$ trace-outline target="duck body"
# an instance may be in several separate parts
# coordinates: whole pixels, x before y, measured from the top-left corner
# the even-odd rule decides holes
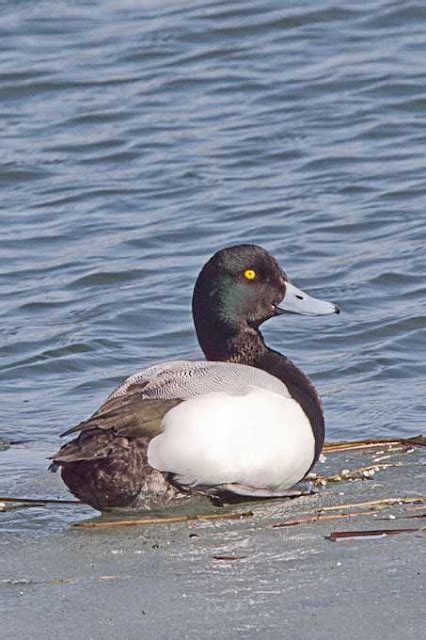
[[[282,394],[254,387],[242,395],[234,395],[226,391],[202,395],[187,401],[171,410],[164,419],[162,432],[151,441],[148,447],[148,463],[160,471],[172,473],[178,485],[189,488],[203,487],[212,489],[217,493],[227,491],[246,496],[267,496],[280,495],[304,477],[312,462],[314,454],[314,438],[309,421],[298,403]]]
[[[338,313],[336,306],[310,298],[290,284],[274,258],[263,249],[254,245],[241,245],[220,251],[205,265],[196,282],[193,300],[193,315],[198,338],[208,361],[174,361],[153,366],[132,376],[116,389],[94,415],[63,435],[80,432],[75,439],[63,446],[53,458],[52,470],[60,467],[65,485],[81,500],[102,511],[115,508],[135,508],[150,509],[164,506],[200,493],[217,500],[226,500],[229,496],[272,497],[283,495],[306,475],[318,458],[324,441],[324,418],[318,394],[309,379],[287,358],[266,346],[258,328],[261,322],[283,312],[277,305],[288,298],[290,307],[302,295],[302,303],[312,300],[316,313]]]

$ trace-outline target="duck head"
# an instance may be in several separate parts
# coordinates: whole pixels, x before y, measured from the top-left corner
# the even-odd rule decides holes
[[[192,304],[195,326],[200,344],[208,357],[213,357],[206,345],[211,342],[217,345],[219,336],[226,340],[234,335],[257,330],[260,325],[270,318],[285,313],[296,313],[313,316],[339,313],[339,308],[333,303],[313,298],[293,285],[274,257],[264,249],[256,245],[243,244],[226,248],[214,254],[202,269],[195,284]]]

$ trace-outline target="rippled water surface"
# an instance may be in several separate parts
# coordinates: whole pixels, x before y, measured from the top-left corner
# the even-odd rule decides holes
[[[29,2],[13,0],[0,3],[1,211],[0,278],[1,431],[4,438],[23,443],[0,454],[2,478],[8,489],[19,487],[26,473],[45,478],[46,457],[58,448],[58,433],[90,414],[119,380],[141,367],[162,359],[200,357],[189,314],[192,286],[200,266],[216,249],[238,242],[253,241],[274,252],[295,282],[315,295],[336,301],[344,311],[340,316],[319,318],[288,317],[272,320],[264,331],[270,344],[295,360],[316,382],[325,403],[329,439],[416,434],[425,429],[426,114],[426,6],[421,2],[299,0],[295,1],[251,0],[215,2],[145,2],[138,0]]]

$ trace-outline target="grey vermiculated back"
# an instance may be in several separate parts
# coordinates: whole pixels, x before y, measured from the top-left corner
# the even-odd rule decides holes
[[[177,398],[185,400],[196,396],[213,392],[224,392],[234,395],[246,394],[251,388],[255,387],[271,391],[290,398],[290,395],[285,385],[277,378],[259,369],[246,365],[220,362],[186,361],[170,361],[153,366],[132,375],[110,395],[109,399],[127,394],[130,388],[140,385],[144,397],[148,398],[171,399]]]

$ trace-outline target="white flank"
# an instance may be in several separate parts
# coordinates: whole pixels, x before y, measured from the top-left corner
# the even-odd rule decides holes
[[[163,421],[163,433],[155,437],[148,446],[148,463],[155,469],[176,474],[180,483],[187,486],[206,485],[211,486],[234,483],[254,488],[274,491],[288,489],[302,479],[312,463],[314,455],[314,438],[308,418],[296,401],[273,392],[254,387],[245,395],[229,395],[223,392],[206,394],[187,400],[169,411]]]

